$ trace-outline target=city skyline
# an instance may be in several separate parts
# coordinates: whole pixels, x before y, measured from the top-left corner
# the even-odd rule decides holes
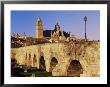
[[[92,40],[100,40],[100,11],[12,11],[11,14],[11,33],[18,33],[23,34],[25,31],[26,35],[28,35],[34,37],[35,35],[36,30],[36,26],[37,18],[40,17],[43,23],[43,30],[53,30],[56,23],[58,22],[60,26],[63,31],[70,32],[74,35],[79,38],[83,38],[84,40],[84,36],[85,32],[84,33],[85,26],[84,17],[87,16],[87,39]]]

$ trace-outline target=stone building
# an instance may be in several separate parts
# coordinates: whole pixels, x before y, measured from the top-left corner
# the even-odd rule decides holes
[[[53,31],[52,33],[51,31],[51,37],[50,41],[53,42],[61,42],[66,40],[66,36],[65,38],[63,31],[61,29],[59,24],[57,23],[55,26],[54,30]]]
[[[54,28],[54,30],[51,30],[51,34],[50,37],[45,37],[44,35],[46,34],[43,34],[43,26],[42,21],[40,17],[39,16],[36,24],[36,33],[35,38],[43,39],[47,39],[48,38],[50,42],[59,42],[66,41],[67,38],[66,37],[64,34],[64,31],[61,29],[59,24],[57,23]],[[47,31],[47,33],[48,33],[48,32]],[[71,36],[71,38],[72,38],[72,37]]]
[[[40,17],[39,16],[36,24],[36,33],[35,38],[43,38],[43,26],[42,21]]]

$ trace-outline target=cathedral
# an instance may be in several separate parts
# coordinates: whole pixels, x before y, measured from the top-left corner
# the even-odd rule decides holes
[[[39,16],[36,24],[36,33],[35,38],[43,38],[43,28],[42,21],[40,17]]]
[[[43,27],[43,22],[39,16],[36,23],[36,29],[35,36],[33,37],[31,37],[25,34],[25,31],[24,34],[21,34],[17,33],[16,35],[14,32],[12,37],[11,35],[11,47],[16,47],[14,48],[18,47],[22,47],[25,46],[34,45],[46,43],[52,43],[63,42],[67,42],[76,40],[76,37],[70,33],[66,32],[63,31],[58,23],[55,24],[57,25],[55,25],[53,30],[44,30]]]
[[[72,38],[69,32],[68,36],[66,35],[64,35],[64,30],[63,32],[59,24],[57,23],[54,28],[55,29],[51,30],[50,35],[51,36],[47,39],[51,42],[62,42],[66,41],[70,39],[70,36]],[[35,38],[41,38],[39,39],[43,38],[41,39],[46,38],[48,38],[44,36],[43,31],[43,26],[42,21],[40,17],[38,17],[36,25],[36,31]],[[75,38],[74,36],[73,38]],[[49,32],[48,31],[48,33],[49,33]]]
[[[53,29],[53,32],[51,32],[51,37],[50,41],[52,42],[56,42],[65,41],[66,39],[66,37],[65,37],[63,32],[60,27],[58,23],[55,25],[54,31]]]

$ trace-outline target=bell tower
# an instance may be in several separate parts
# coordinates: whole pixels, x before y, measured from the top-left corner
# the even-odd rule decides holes
[[[43,28],[42,21],[40,17],[39,16],[36,24],[36,33],[35,37],[38,38],[43,38]]]

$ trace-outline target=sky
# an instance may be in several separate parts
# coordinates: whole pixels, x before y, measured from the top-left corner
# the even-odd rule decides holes
[[[36,28],[36,24],[38,17],[40,17],[43,23],[43,30],[53,30],[56,23],[58,22],[60,26],[63,31],[70,32],[78,38],[80,38],[84,39],[85,37],[84,38],[85,30],[85,26],[84,17],[87,16],[87,23],[86,28],[87,38],[90,40],[100,40],[100,11],[96,10],[87,11],[86,9],[86,11],[82,10],[81,11],[77,10],[70,10],[72,11],[67,10],[66,12],[66,10],[62,11],[64,10],[59,11],[55,10],[57,11],[11,11],[11,33],[16,33],[23,34],[25,32],[26,35],[34,37],[35,36]]]

